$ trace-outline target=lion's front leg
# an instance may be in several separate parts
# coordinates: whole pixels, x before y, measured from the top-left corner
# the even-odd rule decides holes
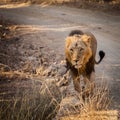
[[[80,84],[80,77],[76,74],[72,73],[73,82],[74,86],[74,88],[77,92],[81,93],[82,91]]]
[[[90,75],[84,76],[85,89],[85,93],[88,94],[92,94],[95,87],[95,72],[92,72]]]
[[[81,91],[80,80],[80,79],[81,78],[77,77],[73,79],[73,82],[75,90],[79,92],[80,94],[82,90]]]

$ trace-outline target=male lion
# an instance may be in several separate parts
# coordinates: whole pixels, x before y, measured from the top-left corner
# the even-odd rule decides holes
[[[96,39],[92,33],[83,33],[82,31],[78,30],[73,30],[66,39],[65,52],[67,67],[69,69],[70,69],[73,80],[75,90],[81,93],[82,93],[82,90],[80,86],[80,76],[82,75],[84,79],[85,87],[85,91],[90,93],[94,91],[93,90],[95,86],[94,79],[95,81],[95,70],[94,68],[95,64],[99,64],[103,58],[104,58],[105,54],[103,51],[99,51],[100,60],[97,62],[96,63],[95,57],[96,55],[97,43]]]

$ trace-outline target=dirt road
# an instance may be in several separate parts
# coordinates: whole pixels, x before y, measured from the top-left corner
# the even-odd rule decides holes
[[[91,10],[87,10],[72,8],[64,6],[36,6],[38,5],[28,6],[30,5],[20,6],[14,5],[13,8],[10,6],[5,6],[0,8],[0,16],[1,16],[17,23],[22,28],[26,27],[28,31],[23,31],[22,34],[23,39],[25,43],[31,43],[37,46],[49,46],[49,49],[56,53],[58,58],[59,58],[60,55],[64,55],[64,50],[65,38],[69,33],[71,30],[78,29],[85,31],[90,31],[94,34],[97,39],[98,43],[98,51],[101,49],[105,51],[106,55],[105,59],[103,61],[100,65],[96,66],[96,78],[98,82],[102,82],[107,81],[104,83],[109,85],[110,91],[111,96],[113,96],[113,101],[112,108],[120,109],[120,52],[120,16],[118,15],[95,11]],[[33,34],[29,36],[31,29],[32,29]],[[37,34],[33,33],[37,32]]]

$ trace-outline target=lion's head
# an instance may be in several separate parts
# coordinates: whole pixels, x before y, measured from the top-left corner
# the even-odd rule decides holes
[[[71,65],[77,69],[79,69],[85,66],[87,62],[88,62],[92,55],[91,44],[91,37],[87,35],[83,34],[85,35],[76,35],[67,37],[66,42],[65,50],[66,58],[71,64]]]

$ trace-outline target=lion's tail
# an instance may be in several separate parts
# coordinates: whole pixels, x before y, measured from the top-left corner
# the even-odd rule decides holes
[[[105,52],[103,51],[99,51],[99,55],[100,57],[99,61],[95,61],[95,64],[99,64],[101,62],[105,55]]]

